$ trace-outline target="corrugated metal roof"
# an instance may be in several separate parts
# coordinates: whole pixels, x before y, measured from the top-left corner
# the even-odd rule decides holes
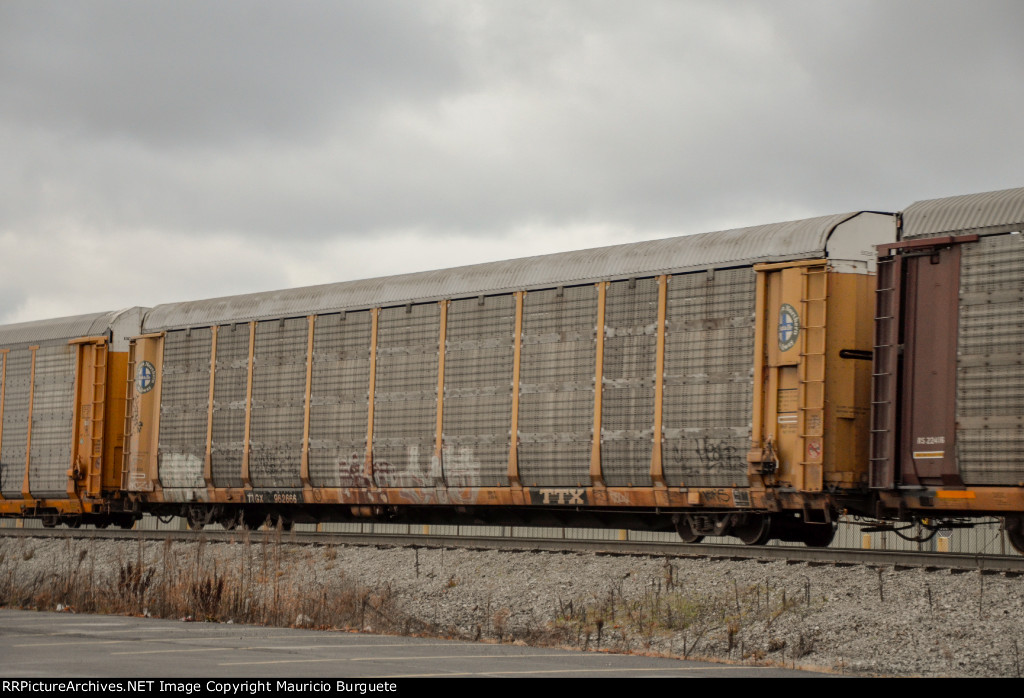
[[[858,214],[848,213],[809,219],[621,245],[378,278],[156,306],[147,315],[142,324],[145,332],[176,328],[297,316],[349,309],[400,305],[411,302],[583,283],[595,280],[742,265],[758,262],[825,256],[828,237],[835,226]]]
[[[917,202],[908,207],[903,213],[903,239],[944,235],[961,232],[980,233],[988,232],[995,233],[1020,228],[1024,220],[1024,187],[997,191],[950,197]]]
[[[55,341],[66,341],[77,337],[96,336],[104,334],[112,321],[122,312],[121,310],[12,324],[0,327],[0,347],[9,347]]]

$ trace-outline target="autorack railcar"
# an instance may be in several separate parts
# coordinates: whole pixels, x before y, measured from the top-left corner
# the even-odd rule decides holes
[[[130,338],[140,333],[142,307],[123,310],[0,326],[0,515],[39,518],[49,527],[61,523],[76,526],[86,523],[104,526],[114,523],[130,527],[138,517],[138,503],[128,501],[121,478]]]
[[[981,516],[1003,516],[1011,542],[1024,551],[1024,321],[1024,188],[915,203],[899,215],[864,211],[763,226],[435,271],[0,327],[0,516],[42,517],[44,524],[130,524],[143,513],[185,516],[192,526],[351,520],[598,526],[677,531],[684,540],[731,534],[752,545],[775,538],[827,545],[839,514],[860,516],[880,524],[970,525]]]
[[[379,520],[600,525],[677,530],[686,539],[731,533],[750,543],[779,537],[823,544],[831,540],[838,509],[833,492],[865,489],[869,391],[874,245],[896,240],[894,215],[856,212],[793,222],[384,278],[154,307],[134,344],[135,396],[126,470],[126,489],[156,513],[185,514],[193,525],[332,520],[367,517]]]
[[[930,526],[969,525],[981,515],[1003,516],[1011,544],[1024,553],[1024,245],[1024,188],[916,202],[901,214],[901,241],[880,248],[870,482],[878,518],[916,519]]]

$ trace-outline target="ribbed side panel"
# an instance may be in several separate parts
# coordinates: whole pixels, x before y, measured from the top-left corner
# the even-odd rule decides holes
[[[436,435],[437,374],[439,351],[440,309],[436,302],[405,307],[382,309],[379,314],[375,392],[373,452],[375,481],[380,486],[420,486],[431,482],[431,467]]]
[[[242,487],[241,471],[244,449],[245,425],[248,374],[249,324],[223,325],[218,328],[216,361],[214,383],[214,405],[212,431],[212,475],[215,487]]]
[[[606,295],[602,407],[602,470],[605,483],[611,486],[650,486],[650,469],[653,440],[655,366],[657,342],[658,279],[642,279],[634,282],[623,281],[610,284]]]
[[[1024,345],[1024,235],[997,235],[962,245],[957,380],[957,459],[961,476],[966,484],[1016,485],[1024,480],[1024,373],[1021,357]]]
[[[752,377],[754,333],[755,274],[749,267],[732,270],[674,276],[669,281],[667,318],[664,400],[664,470],[668,484],[694,486],[725,486],[747,482],[745,455],[750,445],[752,410]]]
[[[515,301],[512,295],[478,298],[450,302],[447,325],[443,425],[443,467],[446,483],[450,486],[508,486],[507,468],[510,445],[510,433],[515,320]]]
[[[169,332],[164,336],[159,435],[159,473],[162,485],[167,488],[204,488],[203,474],[207,432],[211,347],[211,332],[209,328]]]
[[[250,435],[250,478],[254,487],[301,488],[300,473],[303,441],[308,331],[308,319],[301,317],[279,321],[275,320],[258,323],[256,327]]]
[[[363,474],[365,461],[372,320],[369,311],[317,316],[314,334],[313,369],[311,401],[309,465],[311,484],[323,487],[345,487],[364,486],[368,484]]]
[[[43,347],[36,351],[35,382],[33,396],[33,407],[29,480],[31,493],[37,497],[66,498],[73,432],[75,376],[75,347],[67,344]]]
[[[26,349],[9,351],[7,358],[4,404],[2,450],[0,450],[0,487],[4,496],[10,498],[20,498],[25,468],[28,427],[31,366],[31,352]]]
[[[598,291],[594,285],[529,292],[525,297],[520,375],[519,433],[519,469],[521,481],[526,486],[573,486],[590,484],[589,467],[593,425]]]

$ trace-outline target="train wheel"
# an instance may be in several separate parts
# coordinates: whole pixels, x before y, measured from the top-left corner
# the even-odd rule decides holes
[[[731,534],[740,539],[745,545],[765,545],[771,538],[771,520],[769,516],[765,515],[759,515],[749,514],[744,517],[742,522],[733,526]]]
[[[1004,529],[1013,548],[1019,553],[1024,554],[1024,519],[1013,517],[1006,517],[1004,520]]]
[[[227,513],[218,520],[225,530],[235,530],[241,524],[242,512],[234,512],[232,513]]]
[[[803,533],[802,537],[804,544],[810,547],[826,547],[831,543],[835,536],[836,528],[833,524],[805,524],[803,528]]]
[[[676,531],[683,542],[689,544],[695,544],[701,542],[705,537],[695,532],[688,517],[684,515],[679,515],[675,522]]]
[[[204,508],[197,506],[191,506],[186,509],[185,517],[188,528],[192,530],[202,530],[208,522],[208,513]]]

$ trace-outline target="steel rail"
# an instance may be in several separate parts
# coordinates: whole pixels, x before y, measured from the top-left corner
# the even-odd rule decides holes
[[[791,564],[884,566],[998,573],[1024,574],[1024,556],[1011,556],[925,552],[771,546],[755,546],[600,540],[575,540],[544,538],[515,538],[487,536],[449,536],[422,534],[379,534],[278,531],[271,529],[244,531],[184,531],[89,529],[0,529],[0,537],[80,539],[84,540],[161,541],[168,539],[181,542],[199,541],[216,542],[267,541],[283,544],[467,549],[563,553],[568,552],[607,555],[626,555],[742,561],[747,560],[764,562],[785,561]]]

